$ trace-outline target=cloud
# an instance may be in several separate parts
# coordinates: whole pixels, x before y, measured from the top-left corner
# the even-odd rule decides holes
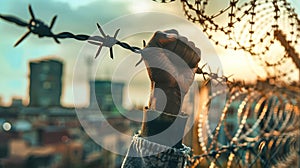
[[[0,1],[0,14],[10,14],[17,16],[25,21],[30,21],[30,15],[28,11],[28,4],[31,4],[36,18],[43,20],[48,25],[54,15],[58,15],[58,18],[52,32],[57,33],[65,31],[69,31],[75,34],[91,34],[97,31],[95,23],[104,24],[120,16],[134,13],[132,6],[136,5],[135,1],[127,0],[94,0],[82,1],[78,0],[74,1],[60,0],[51,0],[47,1],[33,0],[27,0],[21,1],[13,0],[9,1]],[[46,38],[39,39],[36,35],[31,35],[16,48],[12,47],[15,42],[26,32],[26,28],[22,28],[10,23],[0,20],[0,31],[1,35],[0,48],[1,53],[0,58],[0,65],[4,71],[10,73],[0,74],[1,81],[6,82],[13,80],[15,81],[21,77],[23,81],[27,80],[26,76],[28,72],[28,61],[50,55],[54,55],[63,59],[66,64],[64,66],[64,88],[68,88],[72,87],[72,81],[74,70],[74,65],[79,52],[85,43],[71,39],[66,39],[62,40],[60,45],[56,44],[53,40],[54,39]],[[139,4],[145,3],[150,6],[151,10],[169,12],[174,11],[178,8],[169,8],[170,4],[166,5],[146,0],[139,2]],[[9,91],[11,93],[5,93],[5,95],[12,95],[26,93],[27,90],[23,88],[14,89]],[[71,89],[66,89],[64,99],[70,99],[64,102],[72,101],[70,90]],[[83,60],[82,65],[83,69],[81,71],[83,80],[87,80],[86,74],[85,64]],[[2,90],[0,94],[3,94],[7,91]],[[105,30],[109,32],[115,30]]]
[[[45,56],[51,55],[55,55],[62,58],[65,62],[64,77],[67,77],[65,82],[68,87],[71,87],[71,78],[75,59],[83,43],[72,39],[61,40],[62,44],[60,45],[54,43],[53,39],[45,38],[40,39],[36,36],[32,34],[18,46],[15,48],[12,47],[15,42],[27,31],[26,28],[19,27],[13,24],[0,20],[0,32],[1,36],[0,45],[0,65],[2,73],[0,73],[1,88],[0,95],[8,96],[17,95],[24,96],[27,91],[27,82],[26,84],[28,69],[28,61]],[[28,4],[31,4],[36,18],[45,21],[46,24],[49,24],[53,16],[57,14],[58,18],[52,32],[57,33],[65,31],[69,31],[75,34],[92,34],[96,29],[96,22],[103,24],[121,15],[129,13],[126,2],[106,1],[90,1],[87,3],[78,3],[82,1],[69,2],[53,0],[51,1],[29,0],[20,1],[14,0],[8,1],[0,1],[0,14],[6,14],[13,15],[18,17],[25,21],[30,21],[30,15],[28,11]],[[20,80],[22,81],[23,87],[15,87]],[[6,84],[11,82],[16,84],[6,85]]]

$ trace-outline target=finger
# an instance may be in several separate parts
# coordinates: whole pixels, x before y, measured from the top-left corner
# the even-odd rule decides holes
[[[145,48],[141,54],[147,68],[148,72],[154,69],[160,69],[165,71],[169,73],[174,75],[176,71],[176,68],[172,63],[165,53],[161,48],[148,47],[146,48]],[[164,75],[161,73],[152,73],[154,74],[158,74],[157,78],[163,78]],[[160,80],[164,80],[162,79],[157,79]]]
[[[174,52],[179,55],[182,59],[186,61],[187,64],[192,68],[196,67],[197,65],[200,61],[201,57],[201,53],[200,49],[196,47],[194,43],[190,41],[185,37],[181,36],[178,36],[179,40],[177,42],[177,46]]]
[[[197,73],[199,68],[197,67],[193,68],[192,67],[192,71],[195,73],[193,74]]]
[[[172,46],[172,43],[175,44],[177,38],[176,37],[174,33],[174,36],[167,36],[169,35],[161,31],[157,31],[157,33],[156,31],[150,40],[148,44],[149,47],[157,47],[164,48],[167,46],[165,45],[169,45],[171,44]],[[167,48],[171,48],[173,47],[169,47]],[[173,48],[175,47],[174,45]]]
[[[199,48],[197,48],[193,42],[189,41],[186,37],[180,36],[176,30],[172,29],[173,30],[169,30],[162,32],[160,31],[156,32],[149,42],[148,47],[157,47],[161,48],[166,49],[176,54],[180,57],[188,64],[190,68],[194,68],[200,61],[201,57],[201,52]],[[176,65],[176,62],[172,62],[175,63]]]

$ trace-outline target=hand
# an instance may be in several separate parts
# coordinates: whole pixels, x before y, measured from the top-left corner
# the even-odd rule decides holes
[[[166,112],[166,113],[177,114],[180,112],[182,100],[189,89],[194,79],[195,73],[198,67],[198,63],[200,60],[200,50],[195,47],[194,43],[188,41],[186,37],[180,36],[176,30],[168,30],[163,32],[159,31],[155,33],[150,41],[147,46],[143,49],[142,54],[143,59],[146,65],[150,80],[151,80],[151,92],[152,92],[149,104],[149,108],[153,109]]]

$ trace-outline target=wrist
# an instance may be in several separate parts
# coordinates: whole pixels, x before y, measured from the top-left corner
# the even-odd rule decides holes
[[[179,114],[181,111],[181,107],[184,95],[181,93],[179,88],[177,87],[166,87],[156,86],[152,89],[151,94],[151,95],[149,103],[149,108],[153,110],[161,111],[167,113],[175,115]]]
[[[166,113],[153,110],[144,110],[143,124],[142,125],[141,132],[141,136],[146,139],[153,142],[171,147],[180,148],[182,147],[182,139],[184,135],[184,131],[188,116],[183,114],[174,115]]]

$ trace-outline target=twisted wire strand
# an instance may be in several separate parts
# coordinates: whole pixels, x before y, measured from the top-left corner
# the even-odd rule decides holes
[[[226,48],[224,49],[241,50],[246,52],[263,68],[267,75],[274,76],[274,80],[279,81],[286,81],[292,83],[296,80],[292,78],[293,73],[290,73],[290,69],[297,69],[289,56],[290,52],[285,48],[286,51],[282,51],[278,53],[274,54],[274,47],[278,48],[275,37],[278,30],[282,30],[288,43],[292,46],[299,47],[300,27],[300,20],[295,10],[287,0],[251,0],[244,2],[237,0],[228,0],[226,6],[221,8],[216,12],[211,14],[212,7],[215,10],[215,6],[211,5],[214,1],[202,0],[180,0],[184,14],[189,21],[199,24],[206,35],[214,44]],[[224,40],[220,40],[220,36],[222,36]],[[283,75],[280,71],[286,72]],[[256,76],[261,76],[258,72]],[[284,68],[286,65],[289,69]]]

